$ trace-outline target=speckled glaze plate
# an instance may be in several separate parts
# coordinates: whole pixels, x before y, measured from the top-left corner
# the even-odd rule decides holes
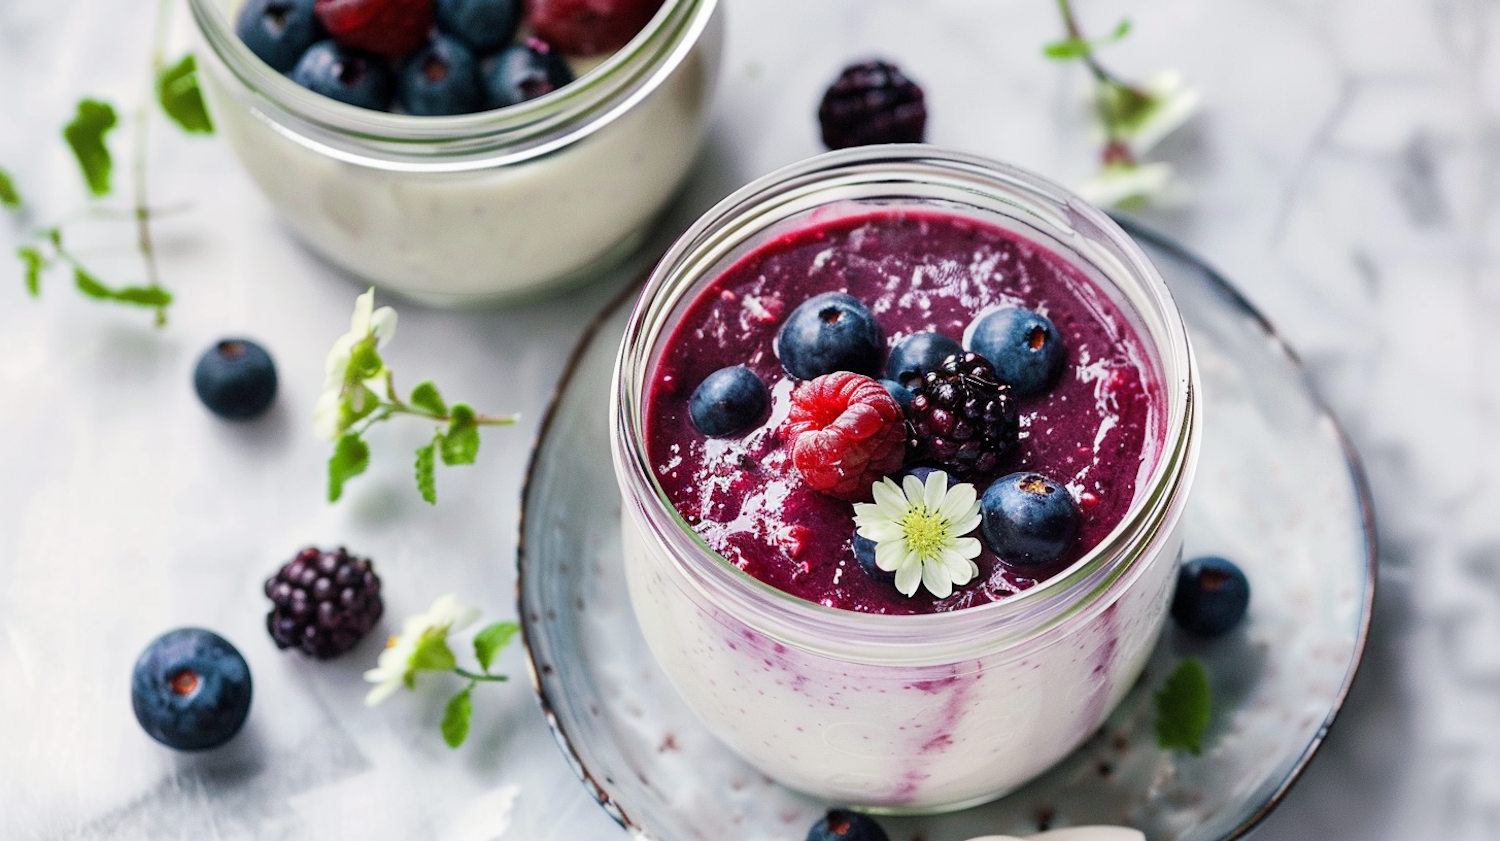
[[[1202,642],[1168,627],[1143,678],[1095,736],[1049,773],[1001,800],[954,814],[880,819],[894,841],[956,841],[988,834],[1026,835],[1040,829],[1099,823],[1134,826],[1154,841],[1218,841],[1242,836],[1274,808],[1317,750],[1343,701],[1363,652],[1373,600],[1375,551],[1370,502],[1357,460],[1333,418],[1310,390],[1299,362],[1266,321],[1228,283],[1192,255],[1145,229],[1125,224],[1162,271],[1182,311],[1200,362],[1205,403],[1202,459],[1187,515],[1187,555],[1221,554],[1238,560],[1252,581],[1253,598],[1248,620],[1227,637]],[[603,312],[581,341],[539,434],[524,493],[520,536],[519,607],[535,688],[561,748],[595,798],[636,837],[658,841],[800,841],[826,804],[781,787],[744,763],[709,734],[676,695],[650,654],[632,616],[620,558],[620,501],[610,462],[606,409],[613,359],[634,295],[628,292]],[[1215,701],[1202,755],[1161,751],[1155,744],[1153,694],[1178,658],[1201,657],[1210,672]]]

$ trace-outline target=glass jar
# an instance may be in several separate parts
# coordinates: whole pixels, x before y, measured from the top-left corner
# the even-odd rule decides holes
[[[1195,365],[1183,323],[1160,276],[1138,247],[1108,216],[1050,182],[1001,163],[929,146],[884,146],[825,154],[767,176],[724,200],[684,234],[659,264],[632,314],[617,361],[611,411],[613,459],[624,502],[624,557],[635,613],[656,658],[687,702],[714,733],[770,778],[826,800],[894,813],[956,810],[998,797],[1043,772],[1091,735],[1136,680],[1160,632],[1173,590],[1182,541],[1181,520],[1196,461],[1200,424]],[[977,219],[1019,234],[1073,263],[1123,312],[1150,355],[1148,374],[1159,387],[1131,506],[1117,527],[1078,561],[1053,577],[999,601],[946,613],[892,617],[830,608],[791,596],[746,574],[711,550],[668,501],[648,460],[644,413],[649,385],[664,342],[698,292],[746,251],[791,228],[870,210],[871,206],[920,208]]]
[[[216,123],[252,177],[303,243],[364,280],[414,299],[448,305],[529,298],[594,276],[635,249],[685,178],[702,143],[722,52],[722,24],[718,0],[667,0],[656,16],[631,42],[572,83],[550,94],[512,107],[459,116],[423,117],[380,112],[349,106],[304,89],[256,58],[235,34],[233,18],[242,0],[189,0],[207,50],[201,51],[204,86]]]

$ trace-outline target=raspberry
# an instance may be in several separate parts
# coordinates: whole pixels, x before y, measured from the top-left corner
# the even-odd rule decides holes
[[[965,480],[992,474],[1005,456],[1015,448],[1019,431],[1018,412],[1009,386],[1000,382],[994,368],[984,357],[970,352],[948,357],[938,369],[927,373],[916,387],[907,415],[907,449],[912,462],[939,467]]]
[[[903,75],[895,65],[878,60],[848,66],[825,94],[818,113],[824,143],[830,149],[885,143],[920,143],[924,140],[927,115],[924,93],[918,85]]]
[[[273,640],[280,650],[295,647],[318,659],[329,659],[349,651],[375,625],[382,615],[381,583],[369,560],[353,557],[342,546],[335,552],[326,552],[310,547],[302,551],[265,583],[265,594],[273,601],[273,608],[267,616],[267,628]]]
[[[347,47],[363,50],[394,58],[406,55],[426,43],[435,15],[433,0],[317,0],[313,11],[337,43]]]
[[[790,441],[793,464],[810,487],[825,494],[849,501],[872,500],[871,486],[882,477],[899,469],[903,463],[905,434],[900,407],[883,386],[870,377],[839,370],[801,384],[792,392],[790,413],[780,429],[782,439]]]
[[[615,50],[623,46],[645,27],[661,6],[664,0],[531,0],[528,19],[533,32],[562,52],[571,55],[594,55]]]

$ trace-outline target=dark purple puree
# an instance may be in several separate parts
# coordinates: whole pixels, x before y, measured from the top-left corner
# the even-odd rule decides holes
[[[1160,436],[1150,402],[1160,398],[1149,356],[1119,308],[1076,268],[1051,251],[1010,232],[969,218],[909,209],[887,210],[825,222],[816,221],[763,243],[710,283],[686,308],[655,369],[647,409],[647,447],[657,480],[682,517],[724,558],[760,580],[808,601],[855,611],[904,614],[948,611],[1003,599],[1059,572],[1084,554],[1118,524],[1132,502],[1146,434]],[[853,506],[804,486],[776,430],[788,412],[794,379],[782,369],[772,345],[784,317],[806,298],[828,291],[844,291],[866,303],[880,320],[888,349],[910,333],[932,330],[960,341],[977,314],[997,306],[1020,305],[1048,315],[1066,340],[1067,365],[1052,390],[1021,401],[1021,444],[994,475],[975,483],[980,495],[991,479],[1017,470],[1037,471],[1069,487],[1083,516],[1078,537],[1062,560],[1043,566],[1008,565],[984,547],[977,578],[940,601],[923,588],[910,598],[864,571],[853,556]],[[765,423],[738,439],[708,439],[693,427],[686,404],[694,388],[713,370],[745,363],[772,388],[772,410]]]

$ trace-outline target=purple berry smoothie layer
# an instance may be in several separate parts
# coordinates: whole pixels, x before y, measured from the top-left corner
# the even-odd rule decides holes
[[[1147,351],[1120,309],[1076,268],[1055,253],[1018,235],[967,217],[914,209],[884,210],[808,224],[761,244],[708,284],[685,308],[654,369],[647,404],[646,438],[650,461],[666,497],[710,547],[755,578],[805,600],[848,610],[894,614],[931,613],[965,608],[1003,599],[1061,571],[1093,547],[1118,524],[1131,505],[1148,435],[1159,441],[1165,403]],[[828,291],[843,291],[867,303],[882,325],[888,350],[908,334],[931,330],[962,342],[966,328],[982,311],[1012,304],[1039,311],[1052,319],[1066,341],[1067,365],[1052,390],[1021,401],[1021,443],[992,478],[1019,470],[1040,472],[1068,486],[1083,518],[1078,537],[1062,560],[1043,566],[1007,565],[985,547],[976,579],[940,601],[922,588],[910,598],[864,571],[853,556],[853,505],[821,494],[804,485],[776,431],[788,412],[794,380],[782,369],[772,345],[783,318],[805,299]],[[772,412],[763,424],[740,438],[710,440],[694,429],[686,406],[693,389],[712,371],[743,363],[772,389]],[[975,484],[981,495],[989,479]]]

